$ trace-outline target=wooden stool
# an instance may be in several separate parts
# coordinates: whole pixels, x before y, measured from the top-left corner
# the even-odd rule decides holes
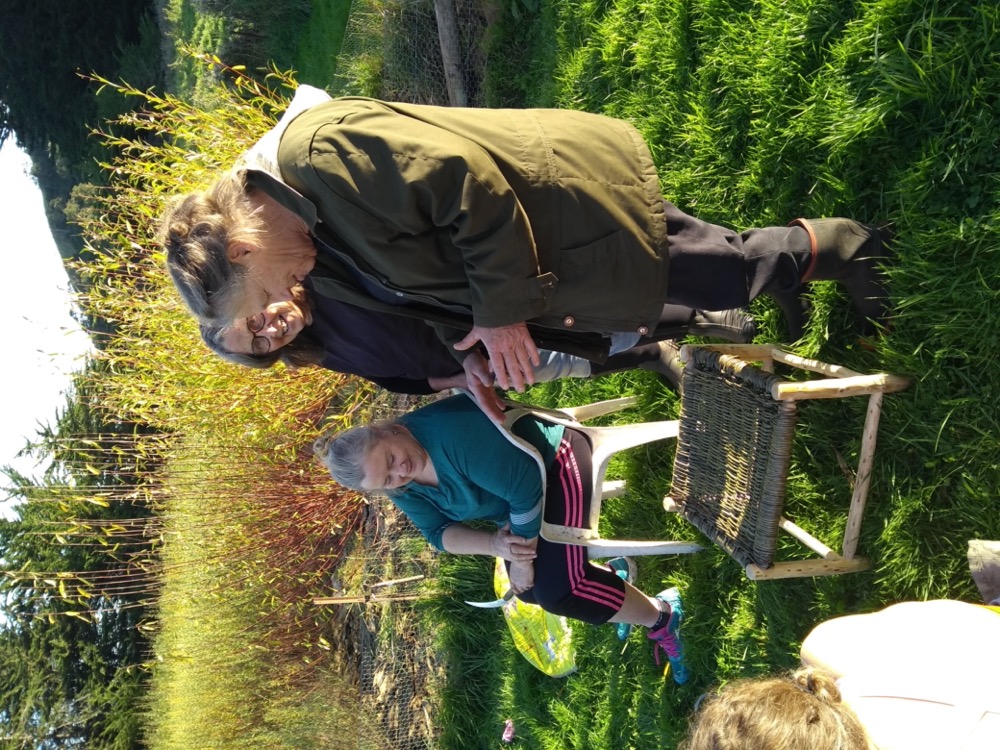
[[[691,345],[681,348],[685,367],[682,383],[682,405],[671,495],[663,500],[666,510],[680,514],[744,566],[749,579],[769,579],[837,574],[869,568],[869,560],[855,555],[869,485],[883,394],[907,388],[908,380],[888,374],[865,375],[835,365],[799,357],[770,345]],[[782,515],[797,401],[807,399],[836,398],[868,394],[869,404],[863,432],[860,458],[841,552],[833,550]],[[814,560],[780,562],[774,560],[778,529],[783,529],[819,556]],[[788,381],[773,374],[774,362],[827,376],[805,381]]]

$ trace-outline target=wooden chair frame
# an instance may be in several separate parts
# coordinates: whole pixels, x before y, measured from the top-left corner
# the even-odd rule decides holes
[[[822,378],[800,381],[781,380],[771,387],[771,397],[778,401],[794,401],[868,395],[869,401],[862,435],[861,448],[844,537],[839,554],[784,516],[778,522],[780,528],[818,555],[818,559],[798,561],[776,562],[765,568],[752,563],[744,568],[749,579],[758,580],[837,574],[867,569],[871,565],[867,559],[856,555],[858,541],[869,488],[884,394],[903,390],[910,384],[906,379],[883,373],[865,375],[841,366],[801,357],[770,345],[740,344],[698,345],[703,349],[733,356],[747,363],[760,362],[762,371],[773,373],[775,361],[793,368],[820,374]],[[663,500],[666,510],[684,515],[683,503],[668,497]],[[686,363],[690,361],[692,347],[686,344],[681,351],[681,357]]]

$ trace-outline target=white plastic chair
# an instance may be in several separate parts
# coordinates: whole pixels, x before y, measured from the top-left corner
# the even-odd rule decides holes
[[[507,438],[534,457],[538,463],[544,480],[545,470],[537,450],[526,441],[514,434],[511,429],[518,419],[531,415],[575,429],[586,435],[593,449],[592,498],[589,517],[585,526],[577,527],[544,522],[544,506],[540,533],[543,538],[551,542],[586,546],[589,559],[619,556],[687,554],[702,550],[699,544],[679,541],[603,539],[599,531],[599,520],[603,500],[623,495],[626,488],[624,481],[604,481],[608,466],[614,454],[650,442],[677,437],[679,423],[675,420],[600,427],[583,425],[582,421],[591,419],[632,406],[637,402],[632,397],[603,401],[577,407],[551,409],[508,401],[510,408],[505,415],[504,433]]]

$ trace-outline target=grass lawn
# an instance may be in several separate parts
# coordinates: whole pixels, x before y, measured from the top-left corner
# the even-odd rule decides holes
[[[328,85],[335,75],[337,59],[343,39],[351,4],[349,0],[314,0],[308,22],[298,35],[294,60],[295,69],[299,72],[298,80],[320,87]]]
[[[249,68],[262,68],[272,63],[281,70],[295,69],[298,82],[324,87],[333,80],[351,6],[350,0],[300,0],[284,3],[273,3],[268,0],[249,0],[229,8],[229,16],[220,11],[225,5],[215,3],[201,7],[191,0],[163,0],[163,17],[169,25],[169,36],[176,58],[169,66],[168,89],[182,96],[211,100],[211,91],[217,80],[209,74],[205,66],[184,54],[183,49],[219,55],[225,63],[232,65],[250,61]],[[240,35],[240,27],[250,30]]]
[[[912,378],[910,390],[887,397],[860,552],[873,558],[874,570],[847,576],[754,583],[745,579],[738,565],[716,549],[688,557],[640,559],[640,585],[649,592],[679,584],[685,596],[691,682],[679,689],[656,672],[641,628],[623,647],[610,627],[576,626],[579,672],[563,681],[543,677],[514,652],[497,612],[473,612],[458,602],[490,590],[490,566],[480,561],[447,556],[442,563],[455,590],[454,602],[440,607],[455,680],[440,718],[443,747],[496,747],[505,717],[515,720],[517,748],[664,748],[678,742],[696,697],[717,683],[795,666],[800,639],[820,620],[908,599],[946,598],[977,599],[964,557],[968,538],[1000,538],[998,397],[993,368],[998,360],[998,181],[1000,146],[992,114],[1000,98],[1000,9],[973,2],[739,2],[652,0],[544,3],[530,22],[508,20],[496,48],[519,51],[515,62],[492,58],[503,99],[527,105],[585,109],[627,119],[638,126],[654,149],[665,196],[701,218],[738,227],[783,223],[797,216],[848,216],[871,222],[892,222],[897,235],[891,285],[896,315],[891,331],[871,351],[859,345],[848,301],[829,283],[812,288],[813,319],[795,351],[863,371],[885,370]],[[788,515],[824,539],[842,536],[849,493],[837,456],[856,466],[866,399],[808,403],[802,407],[789,491]],[[641,449],[615,468],[634,488],[607,506],[607,534],[694,539],[699,534],[663,512],[659,502],[670,486],[670,447]],[[639,396],[644,406],[624,419],[665,419],[676,413],[676,399],[646,372],[590,382],[537,386],[527,396],[538,403],[576,404],[629,392]],[[784,341],[780,311],[762,299],[752,307],[762,326],[760,341]]]

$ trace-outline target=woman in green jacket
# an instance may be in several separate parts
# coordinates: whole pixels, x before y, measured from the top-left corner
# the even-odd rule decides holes
[[[797,220],[792,225],[736,232],[695,219],[663,199],[650,152],[637,131],[624,121],[577,111],[460,109],[383,102],[362,98],[324,99],[300,88],[305,96],[260,143],[264,159],[249,160],[210,189],[179,200],[165,218],[163,231],[168,267],[189,308],[205,322],[220,322],[258,313],[309,274],[317,292],[352,304],[418,317],[435,325],[441,338],[459,353],[478,398],[493,380],[484,359],[469,353],[481,342],[499,386],[522,389],[538,360],[537,346],[597,358],[632,345],[637,337],[654,336],[665,302],[707,310],[738,309],[763,292],[789,303],[806,280],[842,280],[865,317],[881,318],[886,294],[875,263],[885,255],[880,232],[847,219]],[[793,318],[794,334],[802,329],[800,312]]]

